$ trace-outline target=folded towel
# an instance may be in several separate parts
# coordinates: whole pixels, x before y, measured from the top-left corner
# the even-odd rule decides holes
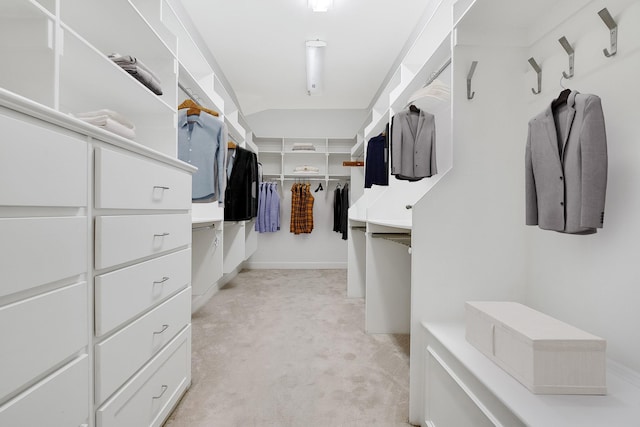
[[[301,166],[298,166],[294,168],[294,173],[319,173],[319,169],[320,168],[311,166],[305,165]]]
[[[77,113],[71,113],[70,115],[95,126],[99,127],[126,138],[131,139],[135,139],[135,125],[132,123],[119,113],[107,109],[103,109],[89,112]]]

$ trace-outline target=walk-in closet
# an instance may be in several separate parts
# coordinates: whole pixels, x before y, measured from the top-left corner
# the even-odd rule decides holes
[[[640,423],[640,274],[636,241],[640,236],[639,108],[640,2],[636,0],[348,0],[3,0],[0,5],[0,268],[0,427],[209,427],[213,426],[318,427],[480,427],[637,427]]]

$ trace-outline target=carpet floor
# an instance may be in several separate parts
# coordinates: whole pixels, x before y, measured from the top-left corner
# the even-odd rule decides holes
[[[166,423],[166,427],[383,427],[408,426],[409,378],[409,335],[369,335],[364,332],[364,300],[346,298],[346,270],[243,270],[192,317],[192,385]]]

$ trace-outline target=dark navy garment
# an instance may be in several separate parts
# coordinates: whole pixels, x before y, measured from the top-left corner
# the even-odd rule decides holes
[[[387,186],[389,178],[388,173],[388,157],[387,152],[386,137],[382,134],[372,138],[368,141],[367,148],[367,152],[365,164],[365,188],[370,188],[373,184],[378,185]]]

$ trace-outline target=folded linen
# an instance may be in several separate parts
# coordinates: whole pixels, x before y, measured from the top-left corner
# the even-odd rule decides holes
[[[119,113],[106,109],[96,110],[96,111],[77,113],[71,113],[70,115],[95,126],[99,127],[126,138],[131,139],[135,139],[135,125]]]
[[[160,80],[143,62],[132,56],[126,55],[125,57],[118,54],[111,54],[107,56],[123,69],[126,71],[157,95],[162,95],[162,90]]]
[[[319,173],[319,168],[317,167],[306,165],[302,165],[304,166],[298,166],[294,168],[294,173]]]

